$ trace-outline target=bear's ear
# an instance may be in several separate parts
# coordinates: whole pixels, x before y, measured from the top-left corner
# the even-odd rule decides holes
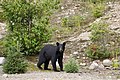
[[[63,42],[64,47],[66,44],[66,42]]]
[[[59,46],[59,43],[57,41],[56,45]]]

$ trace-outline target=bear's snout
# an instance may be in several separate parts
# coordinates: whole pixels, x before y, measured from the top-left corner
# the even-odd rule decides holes
[[[60,48],[59,51],[62,52],[63,50],[64,49]]]

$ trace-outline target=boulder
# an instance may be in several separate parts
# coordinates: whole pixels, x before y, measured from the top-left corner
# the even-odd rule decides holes
[[[0,65],[4,63],[5,59],[4,57],[0,57]]]
[[[106,60],[103,60],[103,65],[106,67],[110,67],[112,65],[112,61],[108,59],[104,59]]]

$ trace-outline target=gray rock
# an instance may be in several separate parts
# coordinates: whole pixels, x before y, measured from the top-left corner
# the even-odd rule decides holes
[[[78,55],[79,53],[78,52],[74,52],[73,55]]]
[[[77,56],[77,59],[80,59],[80,56]]]
[[[5,59],[4,57],[0,57],[0,65],[4,63]]]
[[[86,59],[86,57],[83,57],[83,59]]]
[[[112,30],[115,30],[120,29],[120,26],[110,26],[111,31]]]
[[[85,33],[81,33],[78,37],[74,38],[76,37],[72,37],[67,41],[90,41],[90,38],[91,32],[83,32]]]
[[[103,65],[106,67],[110,67],[112,65],[112,61],[108,59],[104,59],[106,60],[103,60]]]
[[[86,66],[88,64],[84,63],[80,63],[80,66]]]
[[[83,41],[89,41],[90,40],[90,36],[91,32],[85,32],[81,34],[80,33],[79,38]]]
[[[64,6],[62,6],[61,9],[64,9]]]
[[[100,60],[96,60],[94,61],[93,61],[89,68],[91,70],[96,70],[94,69],[99,70],[105,70],[105,68],[101,61]]]
[[[7,74],[3,74],[3,77],[8,78],[8,75]]]
[[[98,67],[98,63],[97,65],[96,61],[93,61],[89,68],[91,70],[97,69]]]
[[[105,68],[103,64],[102,65],[102,61],[101,63],[100,60],[96,63],[98,63],[98,69],[101,70],[105,70]]]

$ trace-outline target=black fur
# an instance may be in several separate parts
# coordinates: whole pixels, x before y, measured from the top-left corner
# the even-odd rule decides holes
[[[60,67],[60,70],[63,71],[63,60],[62,62],[63,58],[63,55],[65,48],[66,43],[65,42],[62,44],[61,44],[57,42],[56,45],[56,46],[51,45],[47,45],[42,48],[39,55],[39,60],[37,64],[38,68],[41,69],[43,68],[41,66],[44,62],[44,70],[49,70],[48,67],[50,59],[53,67],[54,72],[55,71],[58,71],[56,67],[56,63],[57,59]]]

